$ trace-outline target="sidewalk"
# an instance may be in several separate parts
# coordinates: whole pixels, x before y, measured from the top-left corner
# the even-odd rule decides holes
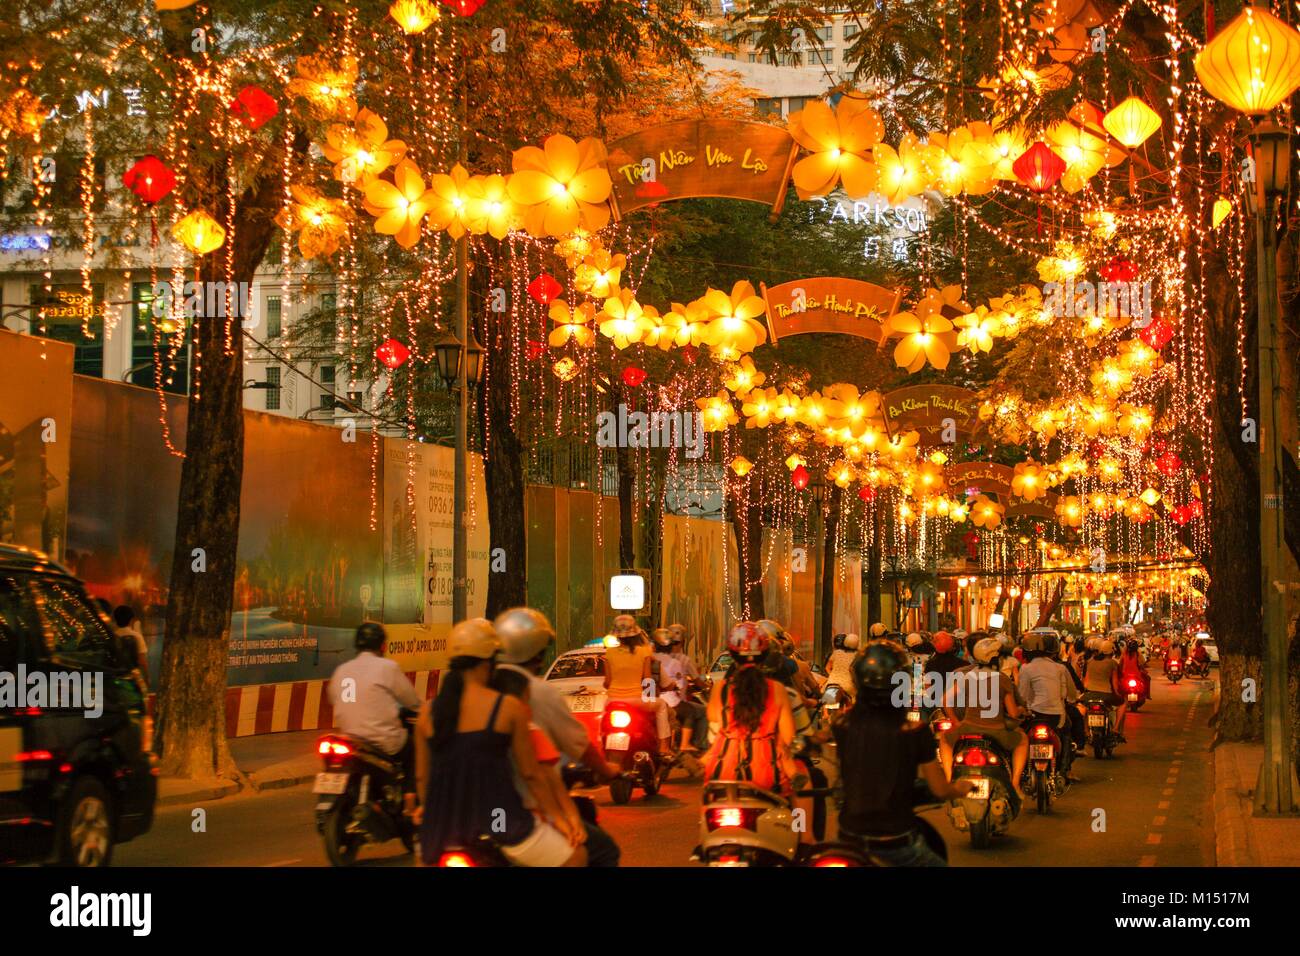
[[[1258,743],[1222,743],[1213,750],[1215,785],[1213,801],[1216,837],[1216,862],[1221,866],[1300,867],[1300,818],[1261,818],[1253,815],[1253,794],[1263,756],[1263,745]]]
[[[257,791],[294,786],[313,779],[320,768],[320,759],[316,752],[316,742],[323,730],[302,731],[266,734],[229,739],[229,745],[238,769],[247,776],[252,790]],[[238,781],[229,779],[191,780],[163,777],[159,781],[158,806],[202,803],[232,795],[245,789]]]

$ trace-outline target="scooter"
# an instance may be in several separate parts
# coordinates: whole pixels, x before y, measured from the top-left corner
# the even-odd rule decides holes
[[[953,780],[970,779],[975,787],[968,795],[951,800],[948,805],[950,819],[959,831],[969,833],[972,849],[983,849],[989,845],[993,836],[1005,832],[1020,812],[1020,799],[1016,794],[1010,778],[1011,756],[990,737],[974,734],[960,736],[954,746]]]
[[[1167,678],[1171,683],[1176,684],[1183,678],[1183,662],[1179,659],[1167,659],[1165,666],[1165,674]]]
[[[399,839],[408,852],[414,849],[415,829],[411,819],[405,814],[403,793],[404,771],[400,760],[355,737],[342,734],[328,734],[318,739],[318,750],[325,768],[317,776],[313,791],[317,797],[315,813],[317,830],[322,836],[326,855],[332,867],[353,866],[361,846]],[[404,723],[411,719],[404,715]]]
[[[1071,748],[1063,744],[1057,728],[1050,719],[1043,717],[1031,717],[1025,720],[1023,727],[1029,739],[1029,751],[1027,764],[1023,776],[1022,788],[1027,796],[1032,796],[1036,801],[1037,812],[1042,815],[1050,812],[1051,802],[1068,788],[1067,777]]]
[[[631,704],[613,701],[607,704],[601,720],[600,730],[601,740],[608,761],[621,767],[623,773],[610,782],[610,796],[614,803],[622,805],[629,802],[635,788],[640,787],[648,797],[656,795],[667,778],[672,766],[660,753],[653,713]]]
[[[1123,679],[1124,687],[1129,710],[1136,713],[1148,699],[1148,684],[1139,677],[1129,677]]]
[[[1210,663],[1208,660],[1202,661],[1198,661],[1194,656],[1187,661],[1185,669],[1184,669],[1186,676],[1201,679],[1209,677]]]
[[[1089,700],[1086,705],[1086,719],[1088,739],[1096,759],[1109,758],[1113,756],[1113,752],[1118,743],[1118,738],[1114,729],[1115,709],[1101,700]]]

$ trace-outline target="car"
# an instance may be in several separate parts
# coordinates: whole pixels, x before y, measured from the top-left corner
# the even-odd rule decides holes
[[[552,684],[565,698],[571,712],[578,714],[599,714],[603,712],[606,700],[604,661],[605,647],[600,643],[567,651],[559,655],[547,670],[544,679]]]
[[[1219,654],[1216,641],[1206,632],[1200,632],[1194,637],[1191,648],[1193,652],[1197,646],[1204,646],[1208,655],[1211,666],[1215,666],[1219,664]]]
[[[714,660],[706,673],[706,675],[711,685],[715,685],[724,679],[731,668],[733,661],[731,655],[727,652],[723,652]]]
[[[54,863],[86,867],[110,865],[114,845],[139,837],[151,828],[157,795],[157,760],[152,751],[152,720],[147,714],[145,690],[108,617],[92,602],[82,583],[56,562],[36,550],[0,544],[0,863]]]

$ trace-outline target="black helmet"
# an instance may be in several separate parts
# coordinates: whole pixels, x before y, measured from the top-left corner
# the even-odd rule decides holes
[[[358,626],[354,639],[354,646],[357,651],[378,651],[382,646],[386,638],[386,632],[382,625],[376,622],[365,622]]]
[[[894,688],[894,674],[906,671],[909,665],[909,656],[904,647],[895,641],[885,640],[876,640],[868,643],[855,658],[851,666],[854,682],[859,695],[865,701],[879,705],[888,702]]]
[[[1126,646],[1128,651],[1135,653],[1139,651],[1139,642],[1135,639],[1128,639]]]

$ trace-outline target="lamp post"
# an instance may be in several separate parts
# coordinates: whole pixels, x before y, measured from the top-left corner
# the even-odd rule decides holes
[[[1251,135],[1255,169],[1254,190],[1247,184],[1247,206],[1255,215],[1257,280],[1259,397],[1261,577],[1264,649],[1263,671],[1264,755],[1255,792],[1256,814],[1294,814],[1294,769],[1290,755],[1291,733],[1287,695],[1287,631],[1283,588],[1284,546],[1280,443],[1278,429],[1280,400],[1276,350],[1278,303],[1274,201],[1286,191],[1289,182],[1291,141],[1289,133],[1266,117],[1300,85],[1300,33],[1262,7],[1247,7],[1199,52],[1193,64],[1204,88],[1215,98],[1238,111],[1259,118]]]

